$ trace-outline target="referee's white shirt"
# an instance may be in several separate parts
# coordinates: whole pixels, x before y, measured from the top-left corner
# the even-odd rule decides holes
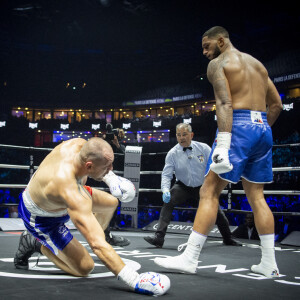
[[[176,180],[179,180],[187,186],[192,187],[197,187],[203,184],[206,167],[207,163],[211,150],[211,149],[207,144],[195,141],[191,141],[192,150],[187,149],[186,151],[183,151],[183,147],[179,144],[175,145],[167,154],[165,161],[165,165],[162,173],[161,182],[161,187],[162,191],[170,188],[174,172],[175,174]]]

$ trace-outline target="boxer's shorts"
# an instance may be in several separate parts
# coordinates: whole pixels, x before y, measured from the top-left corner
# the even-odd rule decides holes
[[[231,145],[229,153],[229,159],[234,168],[230,172],[219,174],[219,177],[225,180],[233,183],[237,183],[241,177],[250,182],[257,183],[270,183],[273,181],[272,162],[272,149],[273,141],[271,128],[267,122],[267,117],[265,112],[259,112],[247,110],[234,110],[233,115],[232,134]],[[212,154],[216,146],[216,139],[215,139],[206,168],[206,176],[209,172],[212,161]],[[216,136],[217,138],[218,131],[217,130]]]

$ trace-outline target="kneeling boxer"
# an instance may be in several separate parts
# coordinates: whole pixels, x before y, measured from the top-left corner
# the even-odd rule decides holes
[[[28,260],[34,252],[39,252],[46,256],[58,267],[69,274],[81,277],[87,276],[94,270],[94,262],[87,250],[71,233],[64,224],[70,219],[87,241],[92,250],[105,265],[110,270],[129,286],[138,293],[158,295],[164,294],[170,288],[170,281],[167,276],[151,272],[140,274],[124,264],[121,258],[105,240],[104,230],[107,226],[118,204],[117,196],[122,201],[131,201],[135,195],[134,185],[127,179],[117,176],[112,171],[112,166],[114,155],[110,145],[101,138],[93,138],[87,141],[83,139],[77,138],[62,143],[53,149],[45,158],[31,179],[22,195],[19,205],[19,213],[24,222],[26,229],[21,235],[18,249],[15,256],[14,263],[16,268],[28,269]],[[109,186],[111,194],[84,186],[88,177],[98,181],[104,181]]]

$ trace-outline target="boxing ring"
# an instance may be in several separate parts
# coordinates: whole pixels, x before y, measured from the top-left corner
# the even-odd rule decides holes
[[[203,297],[207,299],[245,299],[276,297],[288,299],[298,299],[300,290],[300,231],[295,232],[289,240],[275,243],[276,257],[280,272],[282,277],[275,279],[269,279],[251,272],[249,267],[260,259],[259,241],[253,240],[239,239],[245,247],[224,246],[220,235],[212,233],[209,237],[202,251],[196,275],[179,274],[166,272],[153,263],[153,259],[158,256],[177,256],[177,246],[187,241],[189,230],[177,230],[183,227],[178,226],[176,230],[168,230],[164,247],[161,249],[151,246],[142,239],[153,231],[149,226],[128,226],[112,232],[130,239],[131,245],[124,247],[113,247],[125,262],[133,266],[141,272],[148,271],[166,273],[171,281],[171,288],[168,294],[164,295],[164,299],[182,299],[187,296],[196,298]],[[95,256],[84,239],[72,224],[69,224],[72,233],[88,250],[95,259],[96,267],[92,274],[87,278],[77,278],[69,276],[58,270],[44,257],[40,257],[38,265],[36,255],[31,260],[30,271],[16,270],[13,265],[13,257],[17,248],[19,236],[23,229],[21,220],[17,218],[0,218],[0,299],[16,299],[27,296],[34,296],[43,299],[57,299],[68,298],[81,299],[85,297],[98,298],[102,293],[109,299],[115,299],[119,297],[126,299],[134,299],[148,297],[133,293],[116,279]],[[52,149],[48,148],[26,147],[0,144],[0,150],[12,151],[17,154],[20,150],[20,156],[12,156],[6,160],[18,161],[16,164],[8,163],[2,163],[0,155],[0,169],[5,171],[9,169],[18,170],[18,178],[23,179],[23,183],[0,183],[0,189],[13,190],[15,194],[20,193],[42,160]],[[149,171],[142,168],[140,172],[141,178],[139,190],[139,197],[144,200],[145,204],[138,204],[138,215],[142,210],[141,219],[145,222],[150,211],[158,211],[161,207],[161,189],[143,187],[145,182],[151,184],[160,182],[161,171],[154,170]],[[226,214],[244,215],[252,211],[236,208],[235,197],[244,197],[245,193],[238,185],[230,184],[221,194],[225,202],[224,209]],[[153,166],[149,161],[154,157],[156,163],[160,162],[162,166],[156,165],[156,169],[162,170],[166,152],[161,153],[142,153],[142,167],[143,160],[147,161],[146,166]],[[300,190],[267,190],[264,195],[280,195],[290,197],[300,195]],[[300,211],[273,210],[274,216],[296,218],[300,217]],[[284,172],[296,172],[300,170],[300,166],[273,167],[274,174]],[[0,203],[0,209],[8,209],[11,213],[15,212],[18,202],[14,203]],[[123,154],[115,154],[117,160],[121,161],[114,172],[121,176],[125,173],[122,169]],[[182,212],[190,211],[192,217],[195,213],[197,207],[175,207],[174,211]],[[299,147],[300,143],[295,144],[275,145],[273,147]],[[192,226],[191,220],[187,222],[173,222],[176,224]],[[109,191],[107,187],[90,185],[94,188]],[[26,158],[26,163],[21,163],[22,156]],[[156,219],[149,219],[150,223],[155,223]],[[159,214],[152,214],[158,219]]]
[[[34,165],[35,158],[35,154],[38,150],[47,154],[53,149],[51,148],[26,147],[22,146],[8,145],[0,144],[0,148],[11,149],[22,151],[26,150],[28,153],[29,165],[2,164],[0,160],[0,169],[11,169],[28,170],[29,174],[28,180],[32,176],[34,172],[39,166]],[[230,213],[246,214],[252,212],[249,210],[232,209],[232,200],[235,195],[246,195],[243,189],[235,189],[236,185],[229,183],[226,189],[222,191],[222,195],[227,195],[227,208],[224,209],[225,212]],[[264,195],[284,195],[289,196],[296,195],[300,196],[300,190],[272,190],[264,189]],[[293,172],[300,171],[300,166],[293,166],[289,167],[276,167],[272,169],[274,173],[285,172]],[[290,211],[272,211],[274,215],[285,216],[300,216],[300,212]],[[4,184],[0,183],[0,188],[23,189],[26,187],[26,183],[22,184]],[[145,188],[139,187],[139,193],[161,193],[161,188]],[[161,156],[164,158],[167,152],[162,152],[160,153],[142,153],[142,158],[151,158]],[[160,171],[140,171],[140,175],[146,176],[157,175],[161,175],[163,166],[162,164]],[[154,209],[160,209],[162,205],[139,205],[139,208]],[[300,147],[300,143],[291,144],[275,145],[272,147]],[[175,207],[175,210],[196,210],[196,207]],[[91,186],[94,188],[106,191],[110,191],[107,187]],[[114,170],[115,174],[122,176],[124,175],[124,171],[120,170]],[[3,207],[13,207],[18,204],[0,204]],[[125,154],[115,153],[115,157],[123,157]],[[123,167],[119,163],[119,167]],[[300,240],[299,245],[300,247]]]

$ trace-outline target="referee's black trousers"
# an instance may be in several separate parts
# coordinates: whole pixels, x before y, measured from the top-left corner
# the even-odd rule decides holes
[[[167,231],[168,226],[171,221],[174,207],[179,207],[184,204],[185,204],[187,199],[191,198],[196,201],[199,201],[199,193],[200,187],[189,187],[185,185],[181,182],[177,181],[170,190],[171,198],[169,203],[164,203],[160,215],[158,225],[156,232],[157,236],[164,237]],[[224,240],[232,239],[232,235],[229,227],[229,223],[227,218],[222,210],[219,205],[217,215],[216,224]]]

